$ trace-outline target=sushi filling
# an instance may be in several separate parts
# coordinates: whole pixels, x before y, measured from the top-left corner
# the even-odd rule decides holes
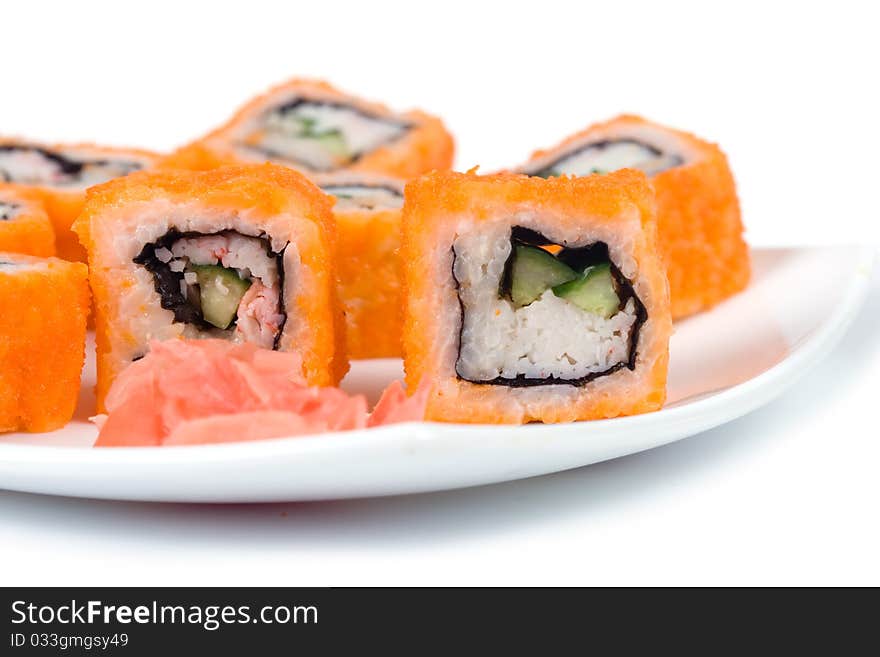
[[[323,191],[337,198],[337,207],[345,209],[361,209],[365,210],[386,209],[400,209],[403,204],[403,196],[400,191],[391,187],[379,185],[373,186],[357,184],[349,185],[326,185],[322,187]]]
[[[623,168],[633,168],[641,170],[650,177],[671,168],[682,165],[684,160],[680,155],[664,152],[654,146],[631,139],[605,140],[582,145],[572,152],[566,153],[554,162],[529,173],[544,178],[563,175],[584,176],[597,173],[604,174]]]
[[[558,245],[530,229],[500,227],[458,236],[453,245],[453,275],[457,284],[462,316],[456,374],[469,382],[515,386],[559,384],[580,385],[623,368],[635,369],[639,329],[648,317],[631,284],[611,260],[607,245],[601,242],[575,248]]]
[[[240,342],[248,342],[267,349],[277,349],[286,318],[283,302],[283,271],[282,254],[272,251],[267,239],[242,235],[234,231],[206,234],[171,231],[158,241],[144,246],[134,262],[143,266],[153,274],[156,292],[160,295],[162,307],[173,312],[175,321],[194,325],[208,337],[218,337]]]
[[[41,270],[46,269],[47,265],[45,261],[41,260],[17,262],[0,258],[0,272],[25,271]]]
[[[271,110],[264,117],[260,128],[245,138],[244,144],[272,158],[292,163],[316,172],[327,172],[352,164],[361,156],[402,136],[411,126],[404,122],[374,115],[344,104],[298,99]]]
[[[0,221],[7,221],[13,219],[18,213],[21,207],[14,203],[0,201]]]
[[[43,185],[62,187],[87,187],[105,182],[113,178],[123,176],[142,168],[142,163],[117,158],[83,159],[72,154],[49,150],[42,147],[31,145],[0,145],[0,180],[22,184]]]

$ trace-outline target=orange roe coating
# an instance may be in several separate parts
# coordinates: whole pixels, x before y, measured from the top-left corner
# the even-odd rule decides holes
[[[9,183],[9,185],[29,191],[41,200],[52,223],[55,235],[56,256],[71,261],[86,262],[86,252],[71,229],[73,223],[81,211],[85,201],[85,188],[58,187],[49,185],[29,185],[21,183]],[[24,144],[42,147],[50,151],[61,149],[81,149],[96,157],[103,155],[121,157],[130,157],[146,161],[150,167],[158,162],[160,156],[154,152],[133,148],[108,147],[87,143],[45,145],[29,140],[0,138],[0,144]]]
[[[55,238],[52,225],[42,204],[34,195],[26,190],[0,184],[0,202],[17,206],[16,213],[12,219],[0,220],[0,252],[18,253],[40,257],[55,256]]]
[[[78,262],[86,262],[86,252],[70,228],[81,211],[85,201],[85,191],[74,191],[55,189],[48,187],[35,187],[34,189],[41,197],[51,220],[55,231],[57,256],[63,259]]]
[[[153,203],[166,204],[197,202],[200,207],[222,211],[232,215],[271,220],[285,213],[294,215],[310,242],[298,245],[300,262],[310,281],[308,287],[300,284],[295,301],[296,315],[303,325],[310,327],[310,342],[293,345],[303,360],[303,375],[309,385],[325,386],[337,384],[349,369],[345,349],[344,317],[336,296],[335,281],[336,228],[331,209],[333,202],[305,177],[291,169],[271,164],[226,167],[203,172],[158,170],[132,174],[89,189],[85,208],[73,228],[89,252],[89,263],[92,270],[91,283],[96,309],[96,337],[98,356],[98,400],[100,408],[112,382],[122,367],[112,353],[110,336],[120,330],[116,299],[133,281],[105,269],[96,232],[101,229],[104,234],[129,231],[141,212]],[[119,218],[119,208],[132,210],[126,218]]]
[[[223,156],[217,151],[210,148],[202,142],[193,142],[177,149],[159,160],[157,167],[161,169],[172,169],[198,171],[205,171],[225,166],[245,164],[242,160],[232,155]]]
[[[385,105],[360,99],[337,89],[326,82],[306,79],[293,79],[274,87],[241,107],[228,122],[197,141],[185,146],[168,156],[159,166],[203,170],[225,165],[263,161],[268,158],[258,156],[248,157],[235,148],[242,126],[273,107],[285,93],[302,92],[307,99],[314,94],[383,117],[400,119],[414,124],[405,134],[387,144],[365,153],[339,170],[373,173],[402,178],[410,178],[434,169],[447,169],[451,167],[454,155],[454,140],[440,119],[417,110],[399,114],[392,113]],[[296,163],[280,160],[279,163],[296,168]]]
[[[714,153],[702,161],[662,172],[653,179],[657,199],[660,242],[669,277],[673,317],[680,318],[709,308],[742,290],[748,285],[751,270],[748,246],[744,240],[739,204],[732,175],[722,152],[713,146]]]
[[[339,259],[340,295],[346,315],[348,351],[351,358],[384,358],[401,356],[402,312],[401,268],[399,256],[400,209],[389,209],[375,211],[341,210],[337,208],[335,212],[339,234]]]
[[[551,149],[535,151],[531,160],[559,151],[563,153],[570,144],[621,126],[650,126],[674,135],[698,156],[682,165],[662,171],[651,178],[656,193],[658,238],[669,278],[673,319],[677,319],[708,309],[745,288],[750,280],[750,263],[748,247],[743,237],[744,228],[734,179],[725,155],[717,145],[700,139],[692,134],[660,126],[635,115],[623,115],[570,136]]]
[[[0,252],[0,263],[13,263],[13,267],[0,265],[0,364],[0,432],[22,430],[33,432],[44,432],[60,428],[71,419],[77,402],[85,351],[86,321],[89,309],[89,297],[86,265],[79,263],[71,263],[54,258],[43,259]]]
[[[481,423],[561,422],[615,417],[658,410],[665,401],[669,338],[672,330],[666,274],[657,250],[653,190],[642,172],[622,170],[609,175],[580,178],[563,177],[547,179],[507,173],[484,176],[436,171],[409,183],[406,188],[401,255],[403,264],[406,304],[404,327],[405,366],[408,388],[413,391],[425,377],[434,380],[426,419],[443,421]],[[595,231],[629,231],[619,240],[628,256],[637,264],[637,277],[632,283],[649,316],[641,328],[635,370],[624,368],[578,387],[562,384],[520,388],[469,382],[457,377],[452,363],[458,355],[461,320],[457,290],[452,280],[450,251],[455,236],[466,230],[479,230],[480,223],[511,218],[521,214],[544,216],[556,226],[576,227],[587,238]],[[459,319],[443,326],[438,319],[451,312]]]
[[[346,318],[346,337],[349,356],[356,359],[402,357],[402,324],[403,318],[402,273],[399,252],[402,209],[374,199],[363,204],[353,200],[337,199],[333,209],[339,240],[338,252],[339,294]],[[403,180],[367,174],[342,173],[314,176],[314,181],[323,188],[354,187],[375,188],[386,193],[398,193],[402,202]]]

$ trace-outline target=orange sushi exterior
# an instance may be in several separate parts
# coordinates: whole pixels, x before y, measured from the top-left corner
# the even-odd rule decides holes
[[[339,296],[344,310],[346,322],[346,339],[349,358],[358,359],[381,358],[398,358],[402,356],[402,333],[403,311],[402,271],[399,253],[402,209],[389,207],[364,208],[348,206],[337,200],[333,210],[338,236],[338,252]],[[396,179],[367,175],[331,174],[314,178],[319,186],[354,184],[383,185],[403,192],[403,182]]]
[[[84,206],[86,195],[85,188],[56,187],[48,185],[29,185],[18,183],[7,184],[31,193],[42,202],[52,224],[55,236],[56,255],[66,260],[81,262],[86,262],[86,251],[70,228]],[[146,162],[150,167],[161,159],[158,154],[140,149],[109,147],[86,143],[74,144],[60,144],[46,145],[35,142],[15,139],[0,139],[0,144],[28,144],[42,147],[50,151],[60,149],[82,149],[96,155],[129,156]]]
[[[622,115],[604,123],[600,123],[567,138],[555,147],[533,153],[532,160],[557,152],[564,152],[569,145],[605,133],[608,129],[648,126],[673,135],[698,156],[688,163],[662,171],[651,178],[656,193],[658,237],[670,282],[672,314],[675,320],[707,309],[743,290],[749,282],[751,270],[748,247],[743,236],[744,228],[734,179],[725,154],[717,145],[703,140],[689,133],[660,126],[635,115]]]
[[[161,169],[200,171],[206,171],[225,166],[248,164],[233,153],[222,152],[218,149],[212,149],[202,142],[192,142],[161,158],[157,166]]]
[[[0,221],[0,252],[18,253],[40,257],[55,256],[55,241],[54,230],[42,203],[27,191],[0,184],[0,202],[16,204],[20,208],[13,220]]]
[[[119,300],[135,283],[134,278],[106,266],[107,239],[127,234],[142,221],[140,213],[152,204],[170,207],[178,203],[195,204],[207,211],[263,217],[270,221],[283,213],[296,213],[307,242],[298,254],[310,282],[295,298],[297,317],[308,330],[308,337],[295,347],[303,361],[303,375],[311,386],[337,385],[349,368],[345,348],[344,318],[337,299],[335,264],[336,232],[331,210],[331,200],[303,176],[285,167],[264,164],[220,168],[206,172],[151,171],[132,174],[89,189],[86,206],[73,227],[89,253],[90,281],[96,307],[97,393],[99,410],[113,381],[124,366],[113,353],[113,342],[135,340],[121,325],[124,321]]]
[[[167,168],[180,168],[203,170],[225,165],[265,161],[265,157],[248,157],[237,151],[234,145],[238,132],[244,124],[273,106],[273,101],[286,93],[301,92],[308,98],[312,95],[345,103],[377,115],[398,118],[411,122],[413,126],[404,136],[364,154],[355,161],[339,170],[373,173],[402,178],[410,178],[434,169],[448,169],[452,164],[454,153],[454,140],[439,118],[420,111],[412,111],[402,114],[394,114],[385,105],[360,99],[337,89],[327,82],[307,79],[294,79],[277,86],[247,103],[226,123],[198,141],[185,146],[163,159],[159,166]],[[296,168],[294,163],[280,161],[277,163]]]
[[[14,254],[0,253],[0,261],[25,265],[22,270],[0,266],[0,362],[0,432],[23,430],[33,432],[52,431],[65,425],[73,416],[78,396],[85,351],[86,321],[89,310],[88,272],[85,264],[68,262],[54,258],[44,259]]]
[[[472,173],[434,172],[409,183],[406,188],[401,255],[404,269],[405,296],[404,343],[406,378],[409,390],[415,390],[426,376],[433,381],[426,418],[439,421],[477,423],[569,422],[637,414],[658,410],[665,403],[669,339],[672,331],[667,275],[657,249],[654,198],[650,184],[640,171],[622,170],[611,174],[581,178],[563,177],[547,179],[507,173],[482,176]],[[468,382],[457,377],[453,364],[442,358],[458,352],[457,330],[438,324],[438,317],[451,309],[460,314],[457,291],[443,258],[451,261],[452,238],[466,225],[478,230],[481,223],[528,212],[548,215],[556,225],[581,226],[586,237],[595,229],[611,235],[626,228],[627,254],[639,267],[634,287],[649,316],[640,331],[635,370],[623,369],[580,386],[554,385],[519,388]]]

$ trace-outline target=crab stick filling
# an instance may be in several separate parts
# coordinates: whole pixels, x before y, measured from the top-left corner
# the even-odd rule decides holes
[[[242,235],[232,230],[211,234],[171,232],[155,242],[145,246],[133,262],[143,266],[153,274],[155,289],[160,297],[162,307],[173,312],[175,321],[188,324],[196,328],[200,337],[212,337],[250,343],[266,349],[276,349],[286,318],[283,301],[283,267],[281,254],[273,252],[265,238]]]

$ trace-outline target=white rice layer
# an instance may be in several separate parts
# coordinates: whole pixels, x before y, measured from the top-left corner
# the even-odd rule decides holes
[[[454,240],[455,259],[453,269],[463,310],[461,339],[456,371],[462,378],[472,381],[489,381],[500,377],[511,379],[523,374],[526,378],[576,380],[594,373],[602,372],[629,360],[629,340],[636,318],[635,302],[630,298],[624,309],[607,319],[585,311],[548,290],[535,302],[517,309],[510,300],[499,296],[500,283],[511,248],[510,227],[499,224],[461,235]]]
[[[13,203],[8,203],[0,200],[0,221],[8,221],[13,219],[20,211],[20,205]]]

